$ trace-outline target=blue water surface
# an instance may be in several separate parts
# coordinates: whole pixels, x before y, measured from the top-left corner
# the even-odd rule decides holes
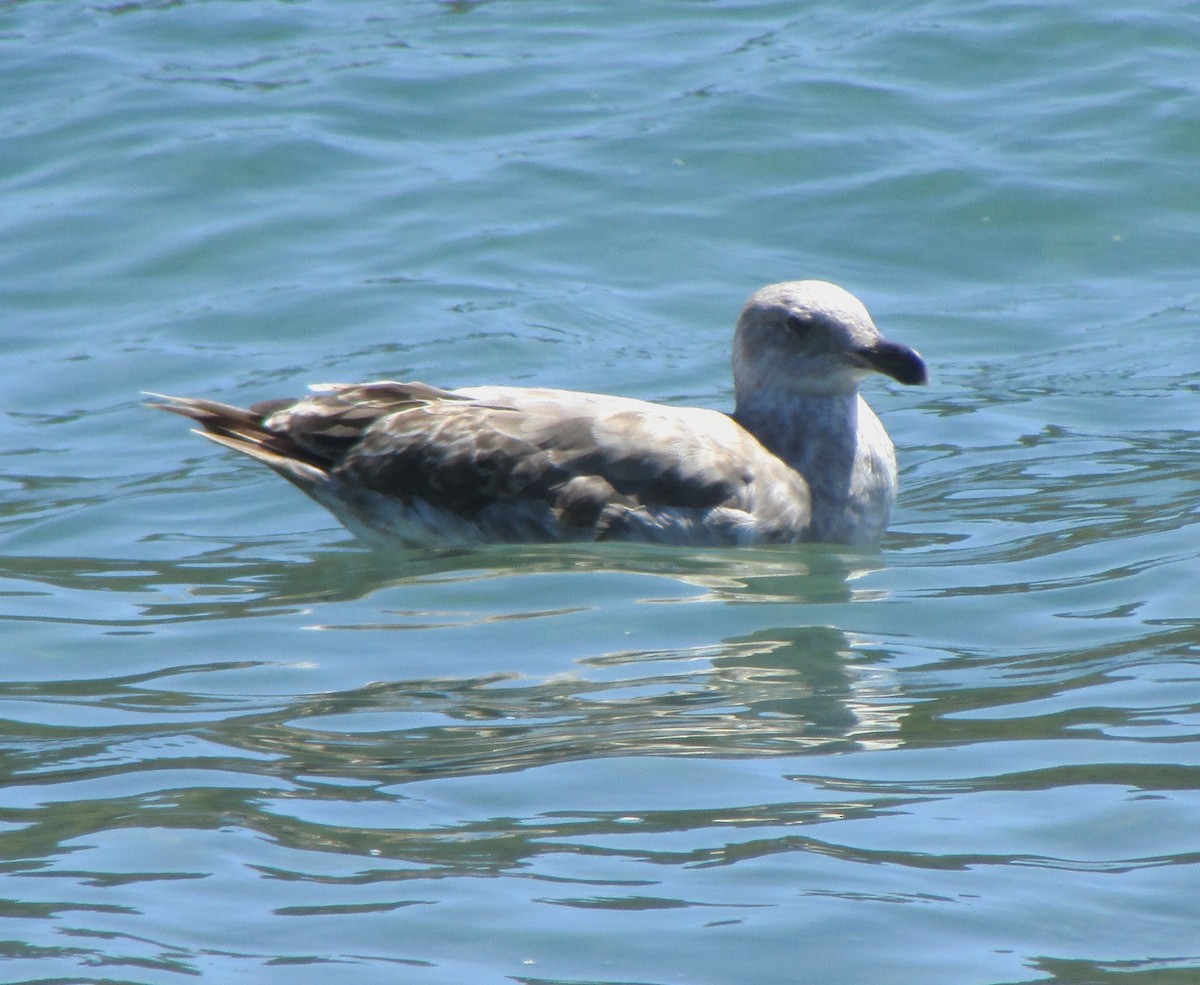
[[[1193,4],[1039,4],[929,0],[894,9],[858,2],[302,0],[79,3],[0,4],[0,624],[0,956],[10,982],[525,983],[529,985],[1184,983],[1200,981],[1195,889],[1200,877],[1200,287],[1200,17]],[[772,280],[828,278],[860,295],[886,333],[923,351],[935,379],[923,390],[873,381],[867,393],[898,445],[904,489],[881,552],[822,547],[722,551],[613,545],[369,552],[288,484],[142,408],[143,389],[249,403],[327,381],[390,378],[573,387],[728,409],[730,328],[746,295]]]

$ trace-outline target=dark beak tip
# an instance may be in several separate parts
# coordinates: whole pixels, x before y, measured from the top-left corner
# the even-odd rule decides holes
[[[927,365],[919,353],[912,349],[897,343],[885,342],[876,348],[873,354],[873,368],[904,385],[926,385],[930,382]]]
[[[914,355],[916,358],[915,371],[911,378],[899,380],[901,382],[908,385],[928,385],[930,381],[928,369],[926,364],[919,354],[914,351]]]

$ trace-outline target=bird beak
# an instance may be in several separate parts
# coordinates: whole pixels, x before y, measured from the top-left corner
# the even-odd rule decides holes
[[[867,367],[888,376],[905,385],[927,384],[929,379],[926,364],[920,355],[914,350],[901,344],[882,340],[873,346],[860,351],[860,355]]]

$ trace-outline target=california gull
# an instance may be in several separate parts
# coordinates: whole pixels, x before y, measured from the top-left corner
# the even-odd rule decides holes
[[[326,507],[350,530],[365,540],[418,547],[451,543],[624,540],[705,545],[818,542],[871,546],[880,542],[898,489],[894,444],[857,388],[874,371],[907,385],[927,382],[926,364],[914,349],[883,339],[861,301],[834,284],[809,280],[769,285],[750,296],[738,320],[733,347],[734,413],[660,404],[623,397],[556,389],[486,386],[446,390],[414,381],[314,385],[310,397],[262,402],[244,409],[205,399],[161,396],[158,406],[198,422],[202,435],[264,463]]]

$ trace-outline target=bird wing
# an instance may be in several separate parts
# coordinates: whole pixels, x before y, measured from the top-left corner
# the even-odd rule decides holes
[[[246,411],[209,401],[176,401],[168,408],[199,421],[210,437],[259,459],[311,493],[314,473],[354,491],[368,490],[407,505],[424,504],[474,523],[486,534],[503,538],[519,523],[523,531],[538,525],[547,536],[667,540],[800,539],[810,510],[806,483],[728,416],[712,410],[673,407],[613,396],[544,389],[486,387],[447,391],[423,384],[386,382],[323,386],[304,400],[259,404]],[[737,531],[757,524],[761,529],[751,538]]]
[[[595,537],[631,536],[630,525],[673,511],[693,514],[718,508],[745,509],[747,488],[754,480],[752,464],[736,453],[751,438],[724,415],[709,411],[685,411],[637,401],[561,391],[482,388],[423,401],[392,411],[373,423],[333,471],[342,480],[408,502],[425,501],[467,518],[494,517],[506,507],[543,503],[556,523],[575,530],[590,529]]]

